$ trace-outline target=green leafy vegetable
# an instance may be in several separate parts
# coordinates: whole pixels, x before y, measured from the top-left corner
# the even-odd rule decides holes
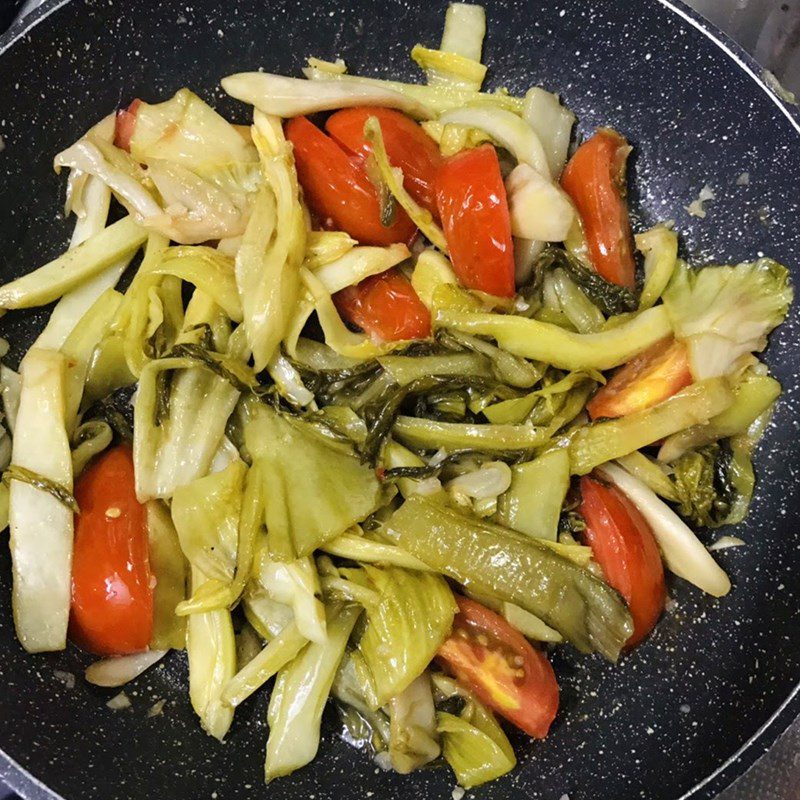
[[[255,113],[252,134],[259,152],[264,182],[258,191],[236,260],[236,282],[243,307],[245,329],[257,372],[265,368],[287,331],[300,289],[299,271],[304,257],[306,237],[306,221],[300,198],[292,151],[284,136],[280,119],[260,113]]]
[[[793,297],[787,268],[770,259],[762,258],[754,262],[730,266],[708,267],[695,271],[680,261],[662,298],[677,337],[685,340],[689,350],[692,373],[696,380],[724,375],[730,372],[739,356],[765,349],[769,332],[783,321]]]
[[[423,672],[401,692],[389,701],[390,727],[389,753],[393,769],[400,774],[407,774],[436,759],[441,753],[437,728],[437,720],[429,673]]]
[[[501,347],[515,355],[547,363],[559,368],[572,371],[593,369],[606,370],[628,361],[670,333],[670,324],[665,308],[658,306],[647,310],[614,328],[591,334],[577,334],[552,324],[510,315],[443,310],[439,310],[435,318],[435,325],[469,334],[489,336],[496,340]]]
[[[223,703],[234,708],[238,706],[286,665],[293,660],[308,641],[299,631],[295,623],[291,622],[276,636],[226,684],[221,697]]]
[[[543,542],[492,524],[467,517],[423,498],[411,497],[388,520],[385,530],[388,537],[434,569],[479,592],[520,606],[543,620],[583,652],[597,651],[615,661],[632,630],[631,619],[623,602],[616,592],[588,572],[553,551]]]
[[[451,591],[442,577],[426,572],[414,572],[397,568],[380,569],[373,567],[364,567],[370,582],[380,594],[380,604],[368,610],[367,624],[359,643],[359,650],[372,675],[377,695],[377,705],[381,706],[407,688],[415,678],[421,675],[450,631],[456,607]]]
[[[636,299],[633,293],[627,288],[608,282],[595,271],[566,250],[558,247],[546,247],[539,256],[535,264],[535,274],[537,279],[549,270],[563,269],[566,274],[605,315],[616,315],[632,311],[636,308]],[[521,292],[525,297],[538,289],[538,284],[536,279],[531,287],[523,287]]]
[[[150,646],[154,650],[184,649],[186,641],[186,619],[175,614],[176,606],[184,600],[187,580],[186,564],[177,534],[168,509],[161,501],[149,501],[146,506],[150,570],[155,579],[155,586],[153,590],[153,628]]]
[[[5,473],[11,480],[9,490],[9,520],[13,583],[12,604],[17,637],[27,652],[60,650],[65,648],[71,595],[71,567],[73,532],[72,461],[65,425],[65,365],[63,356],[53,351],[34,348],[29,351],[21,369],[21,392],[13,442],[12,467]]]
[[[644,267],[645,279],[638,307],[643,310],[654,305],[661,296],[668,285],[676,267],[677,261],[678,239],[677,234],[669,228],[663,225],[658,225],[645,232],[635,236],[636,248],[645,255]]]
[[[113,433],[111,427],[105,422],[101,420],[88,420],[78,427],[74,433],[72,439],[73,448],[72,453],[73,477],[77,478],[90,460],[108,447],[112,443]]]
[[[707,421],[724,411],[733,401],[733,395],[726,381],[721,378],[711,378],[691,385],[660,404],[644,410],[635,412],[621,418],[594,423],[575,430],[571,436],[568,444],[572,473],[581,475],[586,474],[599,465],[633,452],[662,439],[676,432]]]
[[[373,512],[381,502],[381,489],[373,470],[361,463],[350,445],[333,441],[320,435],[307,423],[287,417],[268,407],[250,402],[246,407],[245,442],[250,455],[262,463],[266,506],[265,520],[269,534],[270,546],[274,553],[278,542],[286,542],[297,556],[307,556],[324,543],[338,536]]]
[[[270,729],[265,762],[265,776],[267,781],[286,775],[310,762],[317,754],[322,713],[349,637],[361,611],[359,607],[335,606],[327,610],[327,639],[320,643],[312,642],[291,662],[279,672],[271,696],[267,717]]]
[[[469,789],[495,779],[511,771],[516,765],[516,757],[509,741],[491,712],[471,697],[459,716],[444,712],[438,712],[438,729],[442,737],[444,757],[455,773],[459,785]]]
[[[0,308],[10,309],[25,308],[44,305],[57,299],[105,270],[115,263],[135,252],[146,241],[147,233],[130,217],[125,217],[42,267],[0,287]]]
[[[511,487],[499,498],[497,521],[507,527],[534,537],[556,541],[560,514],[569,486],[570,464],[567,451],[562,449],[546,453],[533,461],[513,466]]]

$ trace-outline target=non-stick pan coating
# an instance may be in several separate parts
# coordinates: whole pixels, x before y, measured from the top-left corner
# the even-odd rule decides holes
[[[786,391],[757,459],[759,486],[748,521],[736,531],[748,545],[716,554],[735,582],[731,596],[716,601],[677,580],[669,588],[676,603],[647,642],[615,667],[561,648],[553,660],[562,688],[562,709],[546,742],[515,741],[521,765],[511,775],[475,793],[483,798],[538,798],[675,800],[698,785],[692,797],[710,798],[752,762],[798,712],[800,573],[800,443],[795,405],[800,348],[797,308],[772,342],[767,359]],[[486,56],[491,84],[519,92],[536,83],[559,93],[578,116],[580,134],[606,124],[623,131],[636,146],[631,191],[638,228],[673,218],[693,262],[738,261],[766,253],[788,264],[797,278],[800,267],[800,127],[755,78],[758,68],[724,38],[722,47],[692,13],[650,0],[552,0],[489,2]],[[354,72],[418,79],[407,53],[417,40],[435,46],[441,31],[445,2],[262,0],[72,0],[68,5],[49,3],[26,35],[7,35],[0,72],[0,273],[5,280],[36,267],[64,249],[69,230],[61,218],[64,182],[52,173],[51,157],[109,110],[138,96],[155,102],[188,85],[237,121],[247,122],[247,109],[221,95],[219,79],[228,73],[257,68],[297,75],[306,55],[344,57]],[[79,678],[87,659],[73,649],[61,654],[26,656],[15,640],[11,620],[9,558],[5,541],[0,551],[0,747],[42,785],[7,767],[9,779],[32,797],[50,796],[44,786],[70,800],[148,798],[237,800],[241,798],[449,798],[455,780],[447,770],[430,770],[407,778],[384,772],[336,738],[336,714],[328,713],[318,759],[295,776],[262,786],[267,697],[263,692],[240,709],[224,746],[202,733],[188,704],[183,657],[176,654],[127,689],[133,708],[114,712],[104,705],[111,693],[90,688]],[[11,338],[13,363],[31,342],[45,315],[34,313],[3,318],[0,333]],[[705,220],[693,219],[684,209],[707,182],[717,195]],[[168,699],[163,715],[148,719],[145,711],[158,699]],[[76,688],[66,689],[53,670],[77,674]],[[738,759],[727,762],[775,716]],[[736,185],[742,172],[749,172],[749,185]]]

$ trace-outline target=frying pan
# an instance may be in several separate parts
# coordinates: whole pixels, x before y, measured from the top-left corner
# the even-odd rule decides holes
[[[800,448],[794,404],[800,355],[797,306],[768,349],[767,362],[786,390],[756,460],[759,484],[748,521],[736,530],[748,545],[716,554],[736,585],[730,596],[717,601],[676,580],[669,589],[675,603],[646,643],[616,666],[560,648],[553,659],[562,689],[562,709],[546,742],[515,741],[521,765],[510,775],[474,793],[483,798],[587,798],[669,800],[711,798],[751,764],[800,711],[800,585],[800,504],[797,493]],[[800,236],[797,182],[800,177],[800,121],[758,81],[759,68],[742,51],[679,3],[651,0],[534,0],[488,1],[490,84],[519,92],[534,83],[559,92],[578,117],[581,135],[608,124],[624,132],[635,146],[631,198],[637,228],[674,218],[693,263],[736,262],[766,253],[800,270]],[[64,184],[51,172],[51,156],[122,101],[164,99],[186,84],[231,118],[246,123],[248,110],[222,95],[218,79],[231,72],[260,68],[297,75],[306,56],[343,57],[355,72],[415,78],[407,53],[414,42],[436,43],[441,30],[445,2],[269,0],[71,0],[52,0],[0,40],[0,237],[0,273],[5,281],[43,263],[64,249],[69,228],[60,215]],[[382,771],[339,739],[335,713],[327,712],[319,758],[292,777],[262,786],[267,697],[264,692],[241,707],[224,746],[201,732],[188,703],[184,658],[175,653],[127,689],[133,708],[114,712],[104,705],[110,694],[79,679],[88,658],[76,650],[32,657],[23,653],[12,632],[9,550],[0,551],[0,738],[6,779],[27,798],[170,798],[174,800],[275,798],[449,798],[455,780],[447,770],[431,769],[406,778]],[[0,330],[13,343],[9,361],[14,365],[45,320],[43,311],[4,317]],[[717,194],[704,221],[688,215],[684,209],[707,182]],[[159,699],[168,699],[163,715],[148,719],[146,709]],[[79,676],[74,689],[62,684],[55,669]],[[749,185],[736,184],[743,171],[750,175]]]

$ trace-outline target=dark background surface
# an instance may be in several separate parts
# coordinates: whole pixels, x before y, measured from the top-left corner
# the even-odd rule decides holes
[[[677,607],[643,649],[616,669],[565,653],[556,665],[564,688],[564,714],[547,744],[525,749],[522,771],[478,795],[583,799],[675,798],[729,757],[769,718],[798,679],[797,510],[784,506],[795,491],[794,471],[800,467],[793,402],[798,362],[796,317],[772,345],[771,360],[789,393],[758,459],[764,489],[742,534],[749,546],[720,556],[737,583],[731,597],[715,602],[676,582]],[[636,19],[645,3],[545,4],[538,15],[524,15],[515,4],[488,3],[491,76],[516,90],[540,77],[578,113],[584,133],[601,122],[619,126],[638,144],[634,199],[642,224],[675,217],[688,250],[702,263],[714,256],[738,261],[762,250],[797,266],[800,262],[796,200],[800,161],[797,138],[749,77],[733,73],[729,61],[698,34],[653,2],[651,19]],[[16,275],[59,251],[67,232],[56,219],[61,186],[48,167],[50,154],[119,102],[142,92],[147,100],[167,95],[183,84],[210,89],[226,71],[261,66],[294,74],[313,40],[321,57],[344,56],[355,71],[411,75],[405,52],[414,41],[437,42],[443,3],[423,14],[391,1],[379,13],[345,12],[333,1],[298,10],[293,3],[240,4],[241,9],[206,3],[162,2],[157,26],[140,1],[109,6],[76,0],[56,17],[79,16],[81,29],[58,27],[54,17],[42,24],[43,52],[24,43],[0,64],[0,108],[44,94],[24,115],[34,134],[13,125],[0,128],[9,147],[0,164],[0,218],[10,212],[13,225],[0,223],[0,250]],[[84,660],[75,652],[24,660],[10,638],[0,659],[0,673],[7,696],[0,701],[0,731],[7,750],[72,799],[154,797],[261,797],[265,699],[246,705],[225,748],[204,739],[189,711],[179,659],[139,680],[131,692],[134,711],[112,718],[102,702],[108,696],[83,685],[69,692],[52,675],[55,667],[79,674]],[[432,773],[410,783],[375,774],[371,765],[336,741],[329,724],[318,765],[270,788],[269,797],[392,797],[449,797],[452,779]],[[739,800],[798,800],[798,778],[789,758],[757,782],[749,774],[730,797]],[[704,222],[687,217],[683,209],[707,180],[719,193]],[[171,698],[164,719],[145,720],[146,708],[158,697]],[[736,765],[696,794],[708,798],[729,782]],[[8,592],[0,586],[0,628],[9,636]],[[770,731],[739,760],[745,766],[775,738]],[[752,186],[735,188],[735,177],[746,169],[754,176]],[[8,68],[21,77],[19,90],[5,84]],[[97,48],[104,35],[114,38],[114,52]],[[224,106],[244,121],[244,109],[228,102]],[[763,207],[771,210],[769,225],[758,221]],[[3,552],[0,575],[7,575],[7,554]],[[13,332],[18,343],[28,319]],[[364,42],[381,42],[380,53]],[[611,51],[619,69],[609,69]]]

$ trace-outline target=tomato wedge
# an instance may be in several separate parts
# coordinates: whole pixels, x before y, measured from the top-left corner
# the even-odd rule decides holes
[[[438,146],[417,123],[403,113],[391,109],[370,107],[346,109],[334,113],[326,122],[326,130],[336,141],[353,154],[368,156],[372,151],[364,136],[364,126],[369,117],[374,116],[380,122],[387,154],[393,167],[400,167],[404,176],[404,186],[413,199],[433,214],[438,216],[434,185],[435,176],[443,160]]]
[[[126,109],[119,109],[116,114],[115,120],[114,145],[130,153],[130,142],[136,126],[136,117],[138,109],[142,102],[139,98],[133,100]]]
[[[454,620],[452,633],[438,651],[437,658],[463,685],[475,694],[480,701],[533,737],[544,739],[557,713],[559,702],[559,689],[553,669],[544,653],[536,649],[499,615],[473,600],[457,596],[459,611]]]
[[[145,509],[136,499],[132,453],[128,446],[121,445],[105,453],[87,468],[77,483],[75,494],[81,513],[76,516],[72,576],[72,599],[69,637],[83,649],[98,655],[121,655],[145,650],[150,643],[153,623],[153,590],[149,563],[148,538]]]
[[[397,341],[424,338],[431,335],[431,320],[429,312],[408,280],[398,269],[394,268],[380,274],[369,277],[356,285],[348,287],[336,293],[333,298],[339,312],[346,320],[358,326],[373,338],[383,341]]]
[[[591,419],[620,417],[649,408],[665,400],[692,383],[688,353],[685,345],[671,337],[667,337],[649,348],[616,371],[610,380],[598,391],[587,405],[587,410]]]
[[[335,141],[304,117],[298,117],[286,122],[285,136],[293,144],[297,173],[307,203],[325,228],[345,231],[365,245],[385,246],[394,243],[411,243],[417,228],[402,208],[396,208],[394,223],[388,227],[382,224],[378,194],[368,177],[362,158],[348,153]]]
[[[465,287],[504,297],[512,297],[515,291],[513,245],[509,212],[505,189],[495,148],[489,144],[464,151],[448,159],[439,170],[436,183],[438,209],[455,273]]]
[[[626,644],[627,649],[633,648],[651,631],[663,610],[666,596],[663,566],[657,544],[648,524],[634,505],[621,491],[590,476],[583,476],[580,482],[582,500],[580,511],[586,523],[583,539],[592,549],[594,558],[601,567],[607,582],[621,594],[627,602],[634,624],[634,632]]]
[[[566,166],[561,178],[561,186],[573,200],[581,216],[592,263],[599,274],[608,281],[633,289],[635,285],[635,265],[633,256],[631,229],[625,195],[625,166],[630,147],[624,137],[612,129],[603,128],[578,148]]]

